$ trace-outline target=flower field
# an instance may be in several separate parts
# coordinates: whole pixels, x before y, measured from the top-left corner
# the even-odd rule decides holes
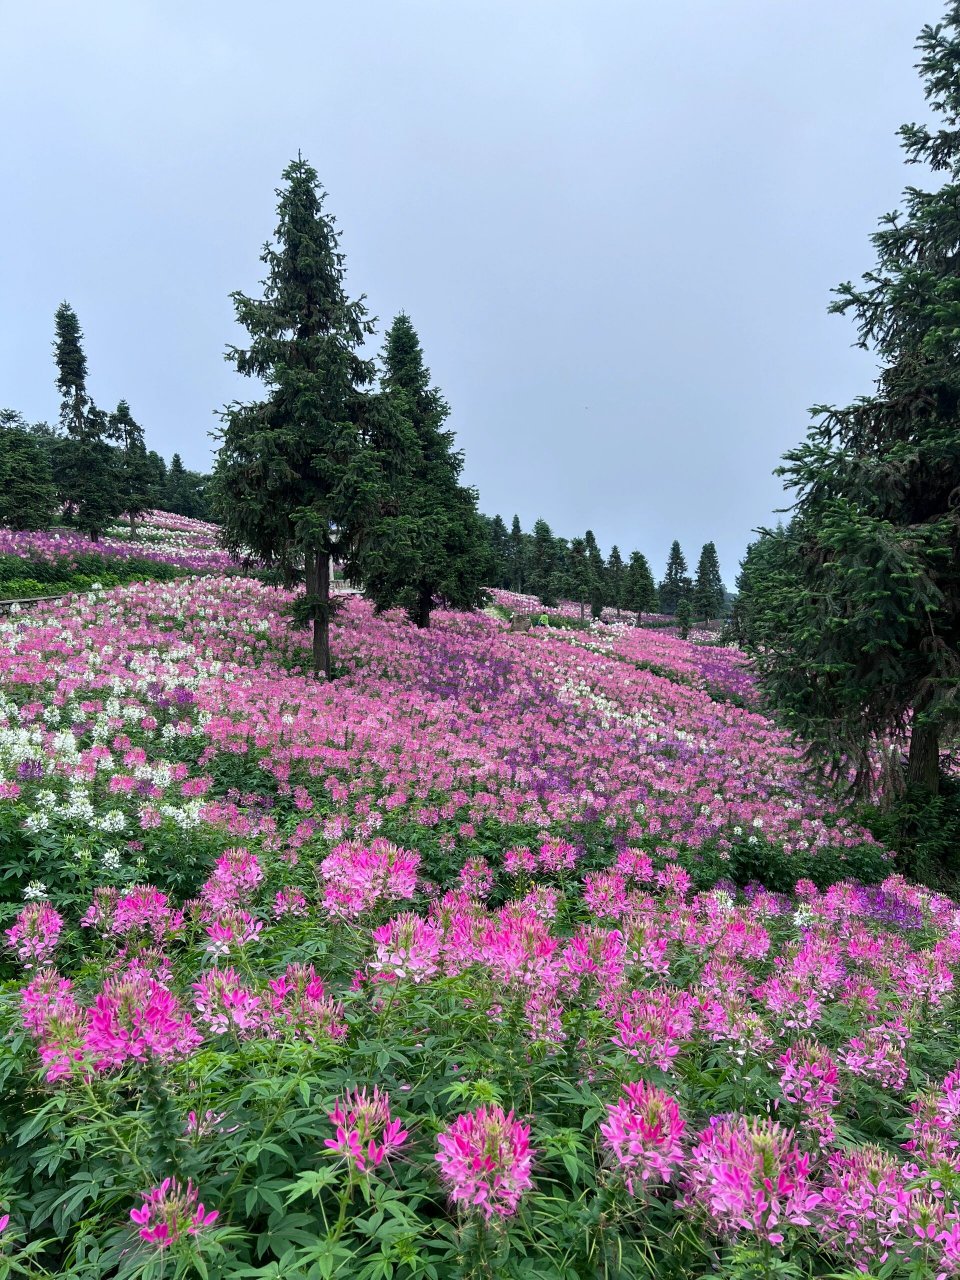
[[[153,510],[138,523],[136,539],[127,525],[113,527],[96,543],[69,529],[29,532],[0,529],[0,597],[17,598],[47,595],[87,589],[95,583],[114,585],[142,577],[169,578],[185,573],[229,573],[239,566],[218,544],[216,527],[204,522]]]
[[[5,934],[0,1115],[0,1264],[8,1273],[96,1280],[110,1276],[511,1278],[827,1276],[933,1277],[960,1274],[960,1013],[953,975],[960,952],[957,905],[897,876],[895,859],[805,778],[797,747],[755,709],[751,674],[735,652],[628,625],[512,632],[499,617],[438,612],[427,632],[351,597],[332,630],[338,678],[328,685],[303,675],[304,641],[283,619],[289,596],[252,579],[213,573],[97,591],[0,621],[0,884]],[[176,558],[181,530],[157,525],[156,553]]]

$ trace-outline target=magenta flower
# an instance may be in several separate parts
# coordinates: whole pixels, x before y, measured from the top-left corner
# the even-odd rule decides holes
[[[325,1140],[324,1146],[344,1157],[361,1174],[377,1168],[406,1142],[408,1134],[402,1127],[402,1122],[391,1116],[389,1094],[375,1087],[371,1095],[365,1090],[353,1090],[337,1101],[328,1118],[336,1129],[336,1138]]]
[[[480,1106],[475,1111],[460,1114],[436,1139],[440,1150],[435,1158],[441,1166],[441,1176],[453,1201],[477,1208],[488,1222],[494,1215],[505,1217],[513,1215],[523,1194],[532,1187],[531,1169],[534,1152],[529,1145],[530,1127],[515,1119],[513,1111],[505,1114],[501,1106]]]
[[[607,1120],[599,1126],[606,1148],[612,1155],[630,1193],[635,1194],[635,1181],[638,1177],[643,1184],[651,1180],[669,1182],[683,1156],[681,1141],[685,1127],[676,1100],[659,1088],[641,1081],[625,1083],[621,1097],[607,1107]]]
[[[186,1236],[197,1236],[204,1228],[213,1224],[219,1216],[219,1210],[207,1211],[190,1180],[184,1188],[176,1179],[166,1178],[159,1186],[140,1193],[143,1199],[142,1207],[130,1209],[130,1218],[139,1228],[140,1238],[162,1250]]]
[[[419,853],[401,849],[384,839],[376,838],[369,845],[347,842],[336,846],[320,865],[320,876],[325,886],[324,905],[331,915],[354,919],[380,902],[413,898],[420,859]]]
[[[84,1048],[98,1071],[121,1067],[128,1061],[144,1062],[151,1055],[162,1059],[186,1057],[202,1042],[202,1037],[193,1026],[189,1015],[182,1010],[176,998],[156,980],[141,972],[131,972],[119,978],[108,980],[89,1013]]]
[[[795,1145],[793,1131],[763,1117],[723,1116],[712,1119],[710,1125],[698,1134],[689,1159],[684,1204],[705,1210],[719,1232],[735,1234],[746,1232],[777,1245],[782,1242],[784,1225],[810,1226],[811,1213],[822,1199],[810,1179],[810,1157]]]
[[[244,1039],[259,1031],[263,1021],[260,996],[245,986],[237,972],[232,968],[224,969],[213,968],[202,975],[192,988],[194,993],[194,1005],[203,1023],[214,1033],[220,1034],[233,1030]]]
[[[53,954],[63,927],[63,919],[55,909],[45,902],[30,902],[20,911],[13,926],[5,931],[9,945],[27,969],[46,963]]]
[[[418,983],[430,978],[438,972],[441,941],[440,933],[432,923],[413,913],[408,912],[395,917],[386,924],[372,931],[372,938],[377,945],[375,958],[370,967],[381,979],[408,980]]]

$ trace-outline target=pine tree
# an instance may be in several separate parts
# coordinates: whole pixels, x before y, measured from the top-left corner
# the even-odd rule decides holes
[[[382,609],[401,604],[418,627],[428,627],[436,598],[455,608],[468,609],[482,603],[484,579],[492,571],[500,581],[505,577],[506,527],[498,516],[486,528],[476,509],[476,493],[458,483],[464,458],[454,447],[454,435],[444,426],[450,410],[440,391],[430,385],[430,376],[416,332],[407,314],[399,314],[386,334],[381,395],[371,400],[370,435],[377,464],[377,511],[356,543],[350,562],[350,574],[362,580],[367,595]]]
[[[513,592],[521,593],[525,590],[526,576],[526,541],[520,523],[519,516],[515,514],[511,526],[508,551],[509,577],[508,586]]]
[[[590,601],[593,618],[599,618],[606,601],[605,563],[593,531],[588,529],[585,534],[584,539],[587,553],[590,563],[593,580]]]
[[[616,615],[619,620],[623,601],[625,569],[618,546],[612,545],[607,561],[605,573],[609,603],[616,609]]]
[[[676,617],[680,638],[685,640],[688,638],[692,619],[692,611],[690,599],[688,595],[683,595],[678,602],[676,612]]]
[[[624,574],[623,607],[636,613],[636,625],[641,625],[641,613],[656,611],[659,605],[655,583],[646,557],[638,551],[633,551]]]
[[[585,538],[574,538],[571,542],[568,555],[569,565],[569,581],[572,597],[579,604],[581,622],[585,621],[585,609],[595,590],[594,570],[590,558]]]
[[[0,525],[17,530],[41,530],[49,527],[56,500],[56,494],[48,454],[38,435],[30,430],[21,415],[11,410],[0,410]]]
[[[933,190],[907,187],[903,212],[886,215],[872,238],[878,261],[859,286],[841,284],[831,311],[855,314],[860,346],[873,352],[881,369],[874,392],[845,407],[817,406],[806,442],[786,455],[781,473],[796,496],[790,535],[774,544],[773,588],[764,604],[770,647],[756,653],[766,692],[827,768],[865,792],[882,781],[896,782],[901,766],[887,744],[909,742],[905,781],[927,795],[939,791],[941,746],[956,734],[960,714],[960,308],[960,4],[954,0],[940,25],[924,27],[918,42],[926,95],[941,127],[907,124],[900,132],[908,164],[927,163],[939,185]]]
[[[325,194],[312,167],[300,157],[286,168],[278,195],[276,242],[266,245],[260,258],[268,270],[261,299],[232,294],[237,319],[251,337],[248,348],[229,347],[227,357],[241,374],[258,378],[265,385],[265,399],[226,407],[215,479],[216,498],[226,544],[238,554],[247,549],[291,582],[302,574],[307,587],[297,617],[313,623],[312,670],[330,676],[329,622],[331,614],[330,557],[348,555],[373,504],[377,485],[374,462],[366,445],[369,387],[375,377],[374,365],[359,353],[372,328],[363,299],[349,300],[344,289],[344,261],[334,220],[322,211]]]
[[[110,436],[118,442],[121,451],[118,470],[118,490],[120,503],[130,522],[131,536],[135,539],[137,530],[136,521],[152,508],[153,500],[153,484],[154,470],[147,455],[142,427],[133,419],[127,400],[121,400],[109,420]]]
[[[493,575],[491,581],[496,587],[505,589],[509,587],[510,568],[509,561],[510,544],[508,531],[503,520],[499,515],[495,515],[490,522],[489,537]]]
[[[660,606],[666,614],[676,613],[677,606],[688,590],[687,564],[679,543],[676,539],[671,546],[664,577],[659,588]]]
[[[76,313],[63,301],[55,314],[56,337],[54,348],[58,373],[56,384],[61,393],[60,418],[64,433],[54,449],[54,474],[59,495],[76,526],[96,542],[105,528],[121,511],[115,454],[108,443],[109,423],[106,415],[93,404],[86,389],[87,364],[82,345],[82,335]]]
[[[691,604],[693,612],[698,618],[708,621],[712,618],[719,617],[722,611],[726,593],[721,577],[719,562],[715,545],[712,541],[703,546],[698,564],[696,577],[693,587]]]
[[[528,570],[529,577],[527,589],[546,605],[555,604],[557,597],[553,595],[554,578],[557,565],[557,552],[555,539],[548,523],[542,519],[538,519],[534,525],[530,559]]]

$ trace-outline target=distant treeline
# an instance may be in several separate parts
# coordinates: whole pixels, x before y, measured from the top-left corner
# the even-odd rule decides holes
[[[573,600],[598,618],[604,607],[640,613],[668,613],[708,620],[720,617],[726,610],[727,595],[721,577],[715,543],[704,544],[694,577],[689,576],[687,562],[678,541],[673,541],[662,580],[657,584],[645,554],[633,550],[625,561],[616,544],[604,558],[592,530],[571,539],[555,536],[547,521],[538,518],[531,533],[523,530],[518,516],[514,515],[509,531],[502,516],[482,517],[487,534],[490,585],[539,597],[548,607],[561,599]]]

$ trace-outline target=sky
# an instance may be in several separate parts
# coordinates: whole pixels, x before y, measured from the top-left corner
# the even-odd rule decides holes
[[[525,529],[541,516],[568,538],[592,527],[603,549],[644,550],[659,578],[674,537],[693,566],[703,542],[715,540],[729,585],[753,529],[773,521],[785,498],[772,468],[806,430],[809,406],[869,393],[876,364],[855,346],[852,320],[827,314],[831,288],[872,266],[871,232],[918,172],[904,168],[896,128],[926,115],[913,44],[922,26],[943,16],[944,0],[387,0],[0,0],[0,243],[0,403],[36,420],[57,418],[52,316],[63,298],[79,313],[95,401],[109,409],[126,397],[154,449],[208,470],[218,407],[257,392],[222,359],[226,344],[240,341],[229,293],[257,291],[260,249],[275,229],[275,187],[298,149],[317,169],[342,232],[350,293],[365,294],[381,333],[400,309],[414,322],[485,513],[519,514]]]

